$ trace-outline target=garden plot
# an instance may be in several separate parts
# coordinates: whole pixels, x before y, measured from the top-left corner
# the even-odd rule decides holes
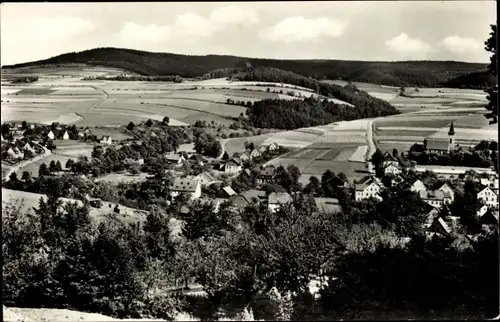
[[[300,171],[302,173],[304,173],[305,168],[314,160],[308,159],[297,159],[289,158],[285,157],[281,157],[274,159],[267,163],[269,165],[273,165],[277,167],[281,165],[285,167],[285,168],[289,166],[289,165],[293,165],[297,167]]]
[[[321,158],[327,151],[319,149],[311,149],[305,148],[307,149],[302,149],[294,152],[287,155],[287,158],[305,159],[309,159],[312,160],[317,158]]]
[[[316,143],[327,143],[331,144],[340,143],[366,143],[366,133],[362,132],[352,132],[332,131],[326,133],[313,142]]]
[[[359,177],[360,178],[366,175],[365,163],[350,162],[334,161],[313,160],[310,164],[306,166],[304,170],[301,170],[301,173],[305,174],[314,175],[322,175],[326,170],[330,170],[336,173],[343,172],[350,179]]]
[[[349,156],[348,161],[355,162],[366,162],[366,155],[368,150],[368,146],[366,145],[362,145],[364,146],[360,146]],[[334,160],[337,161],[342,161],[340,160]]]

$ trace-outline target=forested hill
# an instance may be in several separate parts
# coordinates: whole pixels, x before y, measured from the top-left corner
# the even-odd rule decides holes
[[[329,79],[338,79],[395,86],[409,86],[436,87],[450,85],[457,87],[469,87],[480,88],[484,87],[481,82],[492,82],[492,77],[474,77],[486,70],[486,64],[456,62],[450,61],[417,61],[395,62],[378,62],[327,60],[287,60],[259,59],[231,56],[210,55],[204,56],[194,56],[165,53],[154,53],[129,49],[109,48],[98,48],[80,52],[64,54],[43,60],[7,66],[1,68],[13,68],[52,64],[82,63],[119,68],[143,75],[152,76],[177,75],[185,77],[199,77],[217,69],[236,68],[245,68],[249,62],[252,67],[267,66],[277,68],[320,80]]]

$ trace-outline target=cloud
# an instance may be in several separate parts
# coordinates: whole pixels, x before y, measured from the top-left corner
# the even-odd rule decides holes
[[[91,22],[80,18],[68,16],[60,16],[53,18],[47,18],[43,17],[35,19],[28,24],[30,31],[29,35],[34,39],[47,38],[57,39],[57,40],[69,38],[77,35],[81,33],[91,31],[95,29],[95,25]]]
[[[143,42],[141,41],[153,42],[153,43],[162,41],[169,40],[171,35],[171,28],[168,26],[159,26],[152,24],[145,26],[139,25],[132,22],[128,22],[123,28],[120,32],[120,38],[127,41],[136,41]]]
[[[248,26],[257,24],[259,20],[256,12],[249,9],[244,9],[235,5],[231,5],[214,9],[210,14],[206,17],[190,12],[185,13],[177,17],[172,24],[160,26],[154,25],[143,26],[130,21],[124,26],[120,32],[120,39],[132,42],[157,42],[174,39],[185,42],[191,42],[196,38],[204,38],[209,37],[218,32],[233,26]]]
[[[443,39],[442,43],[447,50],[453,53],[458,54],[462,54],[477,53],[483,51],[483,45],[479,42],[472,38],[458,36],[454,35],[455,36],[449,36]]]
[[[288,43],[295,42],[317,41],[324,38],[336,38],[342,35],[348,25],[341,21],[335,19],[322,17],[322,18],[309,19],[299,16],[286,18],[272,27],[264,30],[259,33],[260,38],[272,41],[280,41]]]
[[[256,12],[252,10],[248,9],[244,9],[235,5],[228,6],[217,8],[213,10],[208,19],[213,23],[219,26],[236,25],[242,25],[247,26],[259,24],[259,20]]]
[[[385,41],[385,45],[391,50],[401,54],[408,55],[421,55],[428,53],[431,49],[429,45],[421,40],[412,38],[405,33],[401,33],[401,34],[389,40]]]

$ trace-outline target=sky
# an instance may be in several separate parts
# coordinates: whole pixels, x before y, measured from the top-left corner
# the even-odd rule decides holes
[[[220,54],[259,58],[294,59],[331,59],[377,61],[416,60],[450,60],[470,62],[489,62],[489,53],[484,50],[484,41],[488,38],[491,24],[496,23],[496,10],[495,1],[476,1],[344,1],[321,2],[306,1],[288,2],[197,2],[151,3],[140,2],[114,3],[2,3],[0,8],[1,46],[0,63],[6,65],[43,59],[64,53],[102,47],[116,47],[158,52],[165,52],[194,55]]]

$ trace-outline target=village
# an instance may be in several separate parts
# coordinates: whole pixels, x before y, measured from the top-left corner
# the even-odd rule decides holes
[[[162,155],[163,171],[172,176],[167,188],[166,204],[181,215],[188,213],[192,204],[202,204],[217,213],[222,204],[227,203],[235,211],[241,211],[250,205],[264,206],[271,212],[277,212],[305,190],[296,181],[300,173],[296,167],[290,166],[286,169],[281,166],[267,165],[268,161],[287,153],[288,149],[281,147],[276,143],[256,147],[252,144],[247,144],[248,149],[243,153],[230,155],[224,150],[216,157],[205,156],[195,151],[171,151]],[[498,223],[498,176],[493,169],[453,166],[421,166],[407,159],[404,154],[377,151],[366,164],[366,174],[363,179],[350,181],[343,175],[336,188],[353,203],[380,202],[382,193],[386,189],[404,186],[417,194],[429,207],[423,227],[430,234],[448,234],[458,227],[459,217],[451,215],[447,209],[455,202],[455,193],[463,193],[465,182],[472,181],[476,187],[476,198],[480,204],[476,214],[481,224],[489,225]],[[112,147],[118,151],[125,146],[141,143],[126,135],[111,136],[97,129],[68,127],[59,125],[43,126],[25,123],[8,125],[7,141],[2,134],[2,161],[12,167],[5,180],[10,181],[18,163],[23,166],[27,163],[39,160],[52,151],[57,151],[56,144],[73,141],[93,144],[93,154]],[[69,160],[65,165],[52,161],[45,174],[52,175],[74,174],[85,180],[102,181],[96,173],[76,169],[78,162]],[[313,192],[312,196],[316,211],[332,215],[342,213],[344,207],[336,194],[324,195]],[[448,139],[424,142],[422,152],[445,154],[457,148],[453,138],[453,122],[450,127]],[[146,165],[144,157],[125,157],[118,173],[134,177],[139,176]],[[95,208],[102,204],[100,199],[87,197]],[[282,183],[294,175],[294,185],[283,187]],[[434,177],[427,186],[424,178]],[[117,204],[114,211],[120,212]],[[27,175],[23,175],[23,180],[27,180]]]

